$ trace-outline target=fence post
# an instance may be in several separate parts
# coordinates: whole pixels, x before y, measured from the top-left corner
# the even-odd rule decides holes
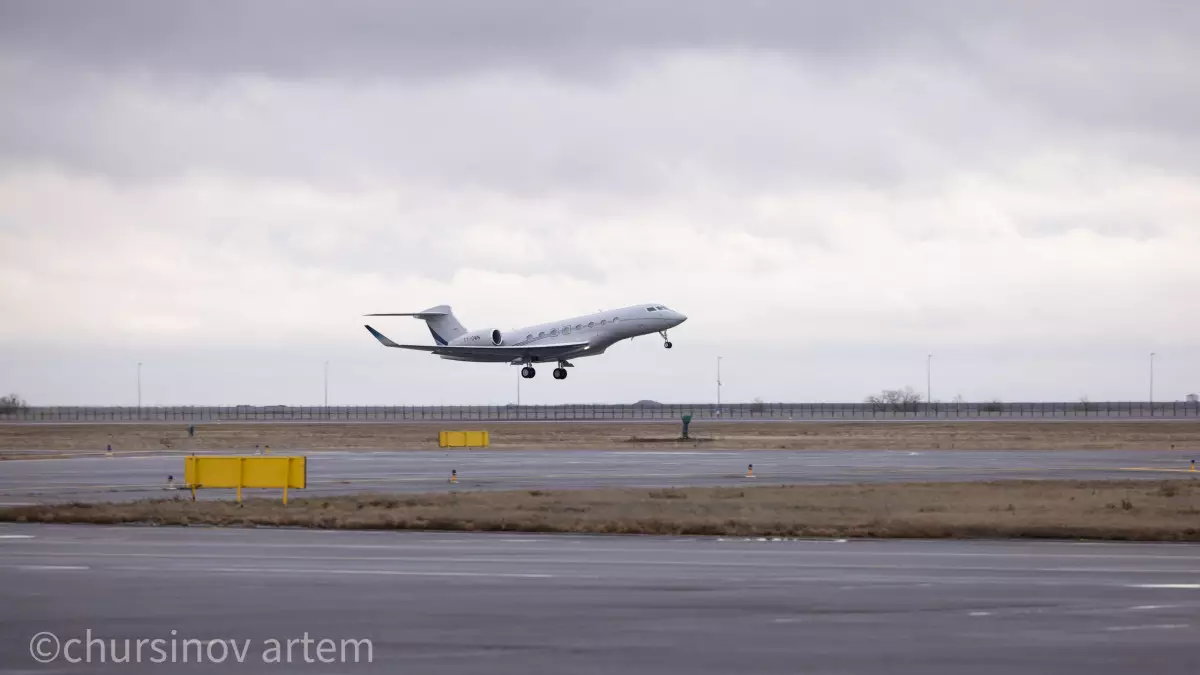
[[[289,456],[285,464],[284,470],[285,472],[283,492],[283,505],[287,506],[288,500],[288,488],[290,481],[291,468],[293,457]]]

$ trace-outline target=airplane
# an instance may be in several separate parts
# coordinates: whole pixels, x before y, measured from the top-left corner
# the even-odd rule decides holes
[[[574,366],[569,359],[600,355],[617,341],[658,332],[664,340],[664,347],[669,349],[673,346],[667,336],[667,330],[684,323],[686,316],[661,304],[643,304],[537,325],[503,331],[495,328],[469,331],[456,319],[449,306],[441,305],[413,313],[377,313],[364,316],[405,316],[425,320],[436,345],[413,345],[396,343],[369,325],[364,326],[385,347],[425,351],[448,360],[501,363],[522,365],[521,376],[529,380],[536,375],[535,363],[558,362],[552,377],[561,380],[567,377],[566,368]]]

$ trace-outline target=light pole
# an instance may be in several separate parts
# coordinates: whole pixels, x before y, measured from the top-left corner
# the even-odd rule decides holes
[[[717,389],[717,413],[720,414],[721,396],[721,384],[720,367],[722,356],[717,356],[717,377],[716,381]]]
[[[1156,353],[1152,352],[1150,355],[1150,408],[1151,416],[1153,416],[1154,410],[1153,406],[1154,398],[1154,361]]]
[[[324,407],[328,410],[328,372],[329,362],[327,359],[324,363]]]
[[[137,362],[137,403],[138,419],[141,419],[142,396],[141,377],[142,362]]]
[[[927,402],[926,400],[927,412],[931,409],[932,402],[931,389],[931,367],[932,353],[927,356]]]

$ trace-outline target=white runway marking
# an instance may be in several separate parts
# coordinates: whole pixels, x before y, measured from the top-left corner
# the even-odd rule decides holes
[[[1111,631],[1124,631],[1147,630],[1164,630],[1189,628],[1191,624],[1159,624],[1155,625],[1125,626],[1108,627],[1106,630]]]
[[[999,572],[1101,573],[1144,574],[1164,574],[1162,569],[1122,568],[1053,567],[1015,568],[1011,567],[922,565],[898,567],[894,564],[809,564],[793,562],[695,560],[683,558],[672,560],[630,558],[598,561],[591,558],[527,556],[494,557],[490,556],[335,556],[289,555],[241,553],[237,557],[248,560],[345,561],[403,562],[420,564],[437,563],[515,563],[588,566],[661,566],[703,568],[820,569],[835,568],[846,570],[882,570],[911,573],[919,571],[940,573],[972,571]],[[102,551],[91,552],[62,551],[54,555],[63,558],[106,558],[181,559],[192,560],[229,558],[229,554],[199,552],[177,553],[113,552]],[[30,551],[10,550],[7,555],[28,557],[42,554]],[[1181,587],[1200,588],[1200,584]],[[1164,587],[1151,585],[1126,587]]]
[[[48,565],[25,565],[21,566],[18,566],[18,569],[29,571],[83,571],[90,570],[90,567],[84,566],[70,566]]]
[[[1127,586],[1133,588],[1164,589],[1200,589],[1200,584],[1138,584]]]
[[[23,534],[6,535],[0,534],[0,539],[33,539],[35,535],[21,535]]]
[[[215,568],[195,568],[186,570],[190,572],[251,573],[268,573],[272,574],[289,573],[313,574],[356,575],[422,576],[437,577],[525,578],[530,579],[541,579],[552,578],[556,575],[536,573],[508,573],[474,572],[382,570],[332,569],[322,569],[296,568],[219,567]],[[131,571],[161,571],[154,568],[130,568],[116,568]]]

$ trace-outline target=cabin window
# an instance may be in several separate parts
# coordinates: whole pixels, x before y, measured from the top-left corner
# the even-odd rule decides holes
[[[595,323],[594,321],[588,323],[588,327],[590,328],[594,327]]]
[[[552,329],[550,332],[550,334],[553,338],[553,336],[557,336],[558,332],[557,329]]]
[[[532,334],[528,334],[526,340],[529,341],[529,340],[533,340],[533,336]]]
[[[539,338],[545,337],[545,333],[546,332],[542,331],[538,333]]]
[[[563,334],[566,335],[570,333],[570,326],[564,326],[562,330]]]
[[[575,326],[575,330],[582,330],[583,327],[582,324],[578,324]]]
[[[602,319],[600,323],[602,324],[600,325],[606,325],[607,321],[607,320]]]

